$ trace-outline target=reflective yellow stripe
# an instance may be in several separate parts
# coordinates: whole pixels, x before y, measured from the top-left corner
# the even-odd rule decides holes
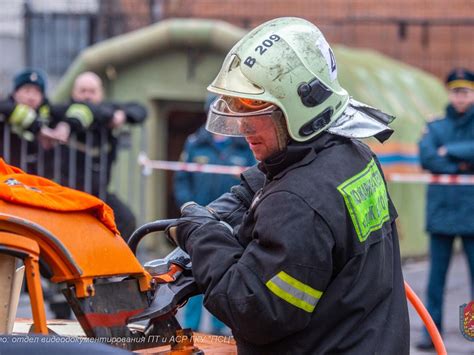
[[[39,113],[39,115],[43,122],[47,122],[50,120],[50,116],[51,112],[49,111],[51,111],[49,106],[45,104],[40,107],[38,111]]]
[[[80,121],[81,125],[85,128],[88,128],[92,123],[94,118],[92,112],[88,106],[83,104],[77,104],[77,103],[71,105],[66,112],[66,116],[69,117],[74,118]]]
[[[12,126],[18,126],[24,128],[28,128],[34,121],[36,117],[36,114],[34,110],[27,106],[22,104],[17,104],[15,108],[9,117],[9,121]]]
[[[291,294],[277,286],[274,282],[270,280],[266,284],[267,287],[276,295],[291,304],[309,313],[312,313],[315,307],[315,306],[312,305],[295,297]]]
[[[324,292],[315,289],[299,281],[281,270],[279,273],[266,283],[266,286],[277,296],[289,303],[305,311],[310,313],[314,311],[316,305]]]
[[[303,283],[292,277],[283,271],[282,271],[276,276],[278,276],[283,280],[294,287],[303,292],[310,295],[311,296],[318,299],[322,297],[322,292],[311,287]]]

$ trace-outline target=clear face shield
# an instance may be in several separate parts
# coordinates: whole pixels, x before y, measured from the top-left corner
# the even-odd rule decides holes
[[[276,115],[282,115],[278,107],[268,102],[227,96],[221,96],[212,103],[209,110],[206,125],[206,129],[210,132],[226,136],[241,137],[255,133],[255,121],[275,118]]]

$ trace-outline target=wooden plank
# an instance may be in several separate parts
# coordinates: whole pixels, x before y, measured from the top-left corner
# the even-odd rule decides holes
[[[0,333],[5,334],[9,332],[11,320],[8,318],[12,312],[16,313],[16,307],[18,304],[18,300],[14,301],[12,298],[15,292],[13,292],[13,288],[15,277],[16,261],[17,259],[13,256],[4,254],[0,254]],[[14,311],[10,308],[15,308]]]

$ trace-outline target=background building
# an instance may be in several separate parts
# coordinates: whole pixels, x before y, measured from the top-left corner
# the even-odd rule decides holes
[[[352,47],[371,48],[389,56],[420,68],[441,77],[453,66],[469,66],[474,55],[474,47],[472,43],[472,34],[474,27],[474,13],[471,0],[383,0],[292,0],[121,0],[0,0],[0,44],[3,54],[0,69],[0,85],[2,93],[8,86],[11,74],[25,65],[44,67],[52,78],[52,87],[80,51],[86,47],[105,39],[137,29],[166,18],[205,18],[223,20],[243,28],[250,28],[271,18],[283,16],[297,16],[305,18],[317,24],[332,43],[338,43]]]
[[[196,17],[220,19],[245,28],[250,28],[272,18],[284,16],[296,16],[305,18],[315,23],[322,31],[330,43],[338,43],[353,47],[371,48],[392,57],[442,77],[454,66],[471,66],[474,53],[472,42],[472,35],[474,27],[474,17],[473,2],[469,0],[382,0],[329,0],[325,1],[315,0],[265,0],[261,1],[245,0],[163,0],[163,17]]]

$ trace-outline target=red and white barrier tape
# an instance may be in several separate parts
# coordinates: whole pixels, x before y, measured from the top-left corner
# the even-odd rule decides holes
[[[387,180],[391,182],[406,183],[425,183],[447,185],[474,185],[474,175],[455,175],[441,174],[437,175],[427,174],[419,173],[421,174],[401,173],[386,173]]]
[[[153,169],[161,170],[182,171],[220,174],[238,175],[249,167],[219,165],[211,164],[187,163],[183,162],[156,160],[150,160],[145,153],[140,153],[138,160],[139,165],[143,167],[145,175],[149,175]],[[387,181],[401,183],[426,183],[448,185],[474,185],[474,175],[449,175],[445,174],[435,175],[423,173],[386,173]]]
[[[233,166],[220,165],[212,164],[208,164],[192,163],[171,161],[155,160],[150,160],[146,155],[141,153],[138,158],[139,165],[144,167],[146,176],[150,174],[152,169],[162,170],[181,171],[193,172],[208,173],[219,174],[238,175],[247,169],[249,167]]]

